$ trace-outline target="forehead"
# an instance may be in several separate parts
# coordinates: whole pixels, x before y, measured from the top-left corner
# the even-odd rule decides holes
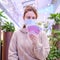
[[[36,15],[33,11],[29,11],[24,15],[27,16],[32,16],[36,17]]]

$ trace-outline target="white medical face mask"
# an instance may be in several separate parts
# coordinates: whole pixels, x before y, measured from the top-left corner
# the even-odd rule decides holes
[[[25,19],[25,24],[28,28],[28,26],[36,25],[36,19],[28,19],[26,21]]]

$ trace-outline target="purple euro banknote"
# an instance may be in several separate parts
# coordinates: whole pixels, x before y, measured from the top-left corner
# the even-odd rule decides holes
[[[28,32],[33,33],[39,34],[40,30],[41,30],[40,27],[36,26],[37,25],[34,25],[26,27],[28,28]]]

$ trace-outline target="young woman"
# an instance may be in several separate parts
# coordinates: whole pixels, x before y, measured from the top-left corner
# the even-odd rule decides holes
[[[50,50],[48,37],[47,37],[45,32],[41,31],[37,34],[33,34],[29,33],[28,28],[27,30],[27,26],[31,25],[31,24],[35,25],[34,24],[38,16],[37,11],[34,7],[30,6],[26,6],[26,8],[25,8],[23,17],[25,24],[21,30],[14,32],[14,33],[11,39],[9,49],[8,56],[8,60],[46,60],[46,59],[48,55]]]

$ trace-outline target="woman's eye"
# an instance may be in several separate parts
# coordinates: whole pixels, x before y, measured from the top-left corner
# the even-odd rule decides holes
[[[30,19],[30,16],[28,16],[27,19]]]
[[[32,17],[32,19],[37,19],[34,17]]]

